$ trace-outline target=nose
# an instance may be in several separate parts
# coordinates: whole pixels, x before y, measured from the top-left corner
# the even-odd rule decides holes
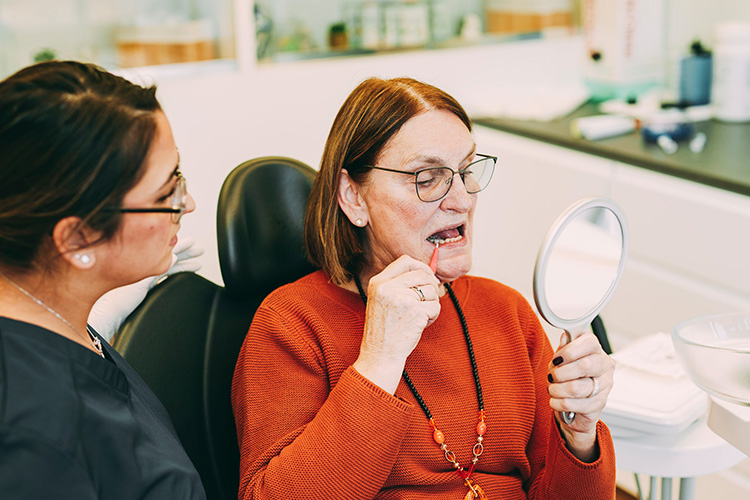
[[[476,198],[476,194],[469,194],[463,181],[458,173],[454,173],[452,184],[448,192],[441,202],[441,208],[461,213],[468,212],[474,205]]]

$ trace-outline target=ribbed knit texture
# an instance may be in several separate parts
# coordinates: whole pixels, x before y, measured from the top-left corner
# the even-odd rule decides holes
[[[234,378],[232,396],[241,452],[240,499],[462,499],[468,490],[433,440],[428,421],[403,379],[393,397],[373,384],[351,367],[358,355],[364,324],[365,306],[358,295],[329,283],[328,276],[320,270],[270,294],[258,310],[240,354]],[[473,343],[484,395],[487,430],[482,454],[473,478],[492,499],[612,500],[615,489],[615,453],[607,427],[600,422],[597,429],[600,458],[590,465],[579,461],[567,450],[554,421],[547,390],[547,368],[553,349],[531,307],[517,292],[495,281],[464,276],[452,284],[464,312]],[[406,369],[446,437],[446,443],[465,467],[470,465],[472,446],[476,443],[477,397],[470,361],[459,318],[449,296],[443,296],[439,319],[426,329],[416,349],[407,360]]]

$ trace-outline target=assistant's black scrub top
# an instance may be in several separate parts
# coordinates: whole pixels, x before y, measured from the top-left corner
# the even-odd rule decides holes
[[[118,353],[103,341],[106,359],[78,344],[43,328],[0,316],[0,499],[28,499],[206,499],[198,474],[181,445],[165,409],[144,382]]]

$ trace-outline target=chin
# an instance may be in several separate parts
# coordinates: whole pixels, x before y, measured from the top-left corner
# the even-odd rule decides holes
[[[146,277],[151,276],[157,276],[166,273],[172,265],[172,254],[170,251],[159,264],[150,269]]]
[[[436,275],[441,282],[451,282],[463,276],[469,272],[471,268],[471,260],[469,257],[468,261],[452,263],[446,263],[445,267],[438,264]]]
[[[158,272],[157,274],[162,274],[168,271],[171,266],[172,266],[173,260],[173,255],[170,251],[165,258],[164,263],[159,267],[161,268]]]

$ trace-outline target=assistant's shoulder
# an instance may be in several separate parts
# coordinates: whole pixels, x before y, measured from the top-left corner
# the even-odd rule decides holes
[[[74,368],[68,355],[69,351],[77,346],[57,335],[38,326],[19,321],[2,318],[0,322],[0,370],[0,396],[4,407],[0,417],[0,425],[8,432],[13,429],[37,435],[42,439],[57,443],[65,449],[72,449],[75,445],[76,432],[80,429],[80,399],[78,394]]]

